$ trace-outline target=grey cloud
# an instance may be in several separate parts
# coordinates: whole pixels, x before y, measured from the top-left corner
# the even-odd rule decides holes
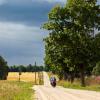
[[[21,23],[29,25],[33,25],[37,26],[35,25],[39,26],[37,25],[42,26],[40,25],[44,23],[43,22],[47,21],[47,17],[48,13],[50,10],[55,4],[56,3],[52,3],[38,2],[34,2],[36,1],[32,2],[31,0],[21,0],[23,1],[19,0],[18,1],[16,0],[8,0],[8,3],[5,4],[0,6],[0,21],[7,21],[12,22],[10,21],[14,22]]]
[[[32,65],[36,60],[38,64],[43,64],[44,52],[44,48],[43,39],[46,35],[47,37],[47,32],[44,31],[39,28],[46,20],[47,22],[47,15],[50,10],[56,3],[57,2],[51,2],[51,3],[47,1],[43,0],[43,2],[41,2],[36,0],[30,1],[32,0],[4,0],[7,2],[2,2],[2,4],[0,6],[0,55],[2,55],[7,60],[9,65],[18,64],[27,64],[31,63]]]
[[[30,62],[33,63],[33,61],[38,61],[38,64],[43,64],[44,52],[43,38],[47,35],[47,33],[41,30],[37,27],[33,27],[20,24],[11,23],[5,22],[7,23],[0,23],[0,55],[4,56],[7,60],[9,65],[16,64],[29,64]],[[27,61],[25,60],[28,59]]]

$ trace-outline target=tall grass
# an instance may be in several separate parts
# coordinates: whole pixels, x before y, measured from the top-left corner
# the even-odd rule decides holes
[[[19,82],[5,81],[0,81],[0,100],[33,100],[32,95],[33,97],[34,92],[31,87],[32,87],[33,84],[29,82]]]
[[[57,85],[62,86],[66,88],[79,89],[86,90],[99,91],[100,91],[100,76],[98,77],[91,77],[91,76],[86,78],[85,80],[86,84],[86,87],[82,87],[80,84],[80,79],[75,79],[74,83],[71,83],[65,80],[59,80],[57,75],[51,74],[53,73],[48,72],[49,77],[53,76],[52,75],[56,77],[58,81],[57,80]]]
[[[74,83],[71,84],[70,82],[64,80],[58,81],[58,85],[65,87],[65,88],[72,88],[72,89],[92,90],[92,91],[100,91],[100,84],[93,84],[91,83],[91,86],[89,82],[87,79],[86,82],[88,82],[88,84],[86,83],[86,87],[83,87],[81,86],[79,81],[76,81]],[[90,79],[89,79],[90,80]],[[90,81],[91,82],[91,81]]]

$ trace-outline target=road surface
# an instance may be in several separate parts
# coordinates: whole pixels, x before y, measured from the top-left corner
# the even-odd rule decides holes
[[[50,84],[48,76],[44,71],[43,75],[44,73],[44,85],[42,86],[34,86],[34,88],[36,91],[36,97],[37,99],[35,100],[100,100],[100,92],[91,91],[81,90],[67,89],[59,86],[55,88],[51,87]]]

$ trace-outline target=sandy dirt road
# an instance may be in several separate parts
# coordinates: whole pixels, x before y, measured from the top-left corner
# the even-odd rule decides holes
[[[51,87],[50,84],[48,76],[44,71],[44,85],[42,86],[34,86],[34,88],[36,91],[36,97],[37,99],[35,100],[100,100],[100,92],[96,92],[92,91],[81,90],[67,89],[64,88],[59,86],[55,88]]]

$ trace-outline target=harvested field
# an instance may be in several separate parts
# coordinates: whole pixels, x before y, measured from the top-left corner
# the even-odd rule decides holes
[[[31,82],[35,82],[35,73],[27,72],[25,73],[21,73],[20,77],[20,81]],[[19,81],[19,73],[17,72],[10,72],[8,75],[7,80],[10,81]],[[36,73],[36,79],[38,83],[39,78],[38,77],[38,73]]]

